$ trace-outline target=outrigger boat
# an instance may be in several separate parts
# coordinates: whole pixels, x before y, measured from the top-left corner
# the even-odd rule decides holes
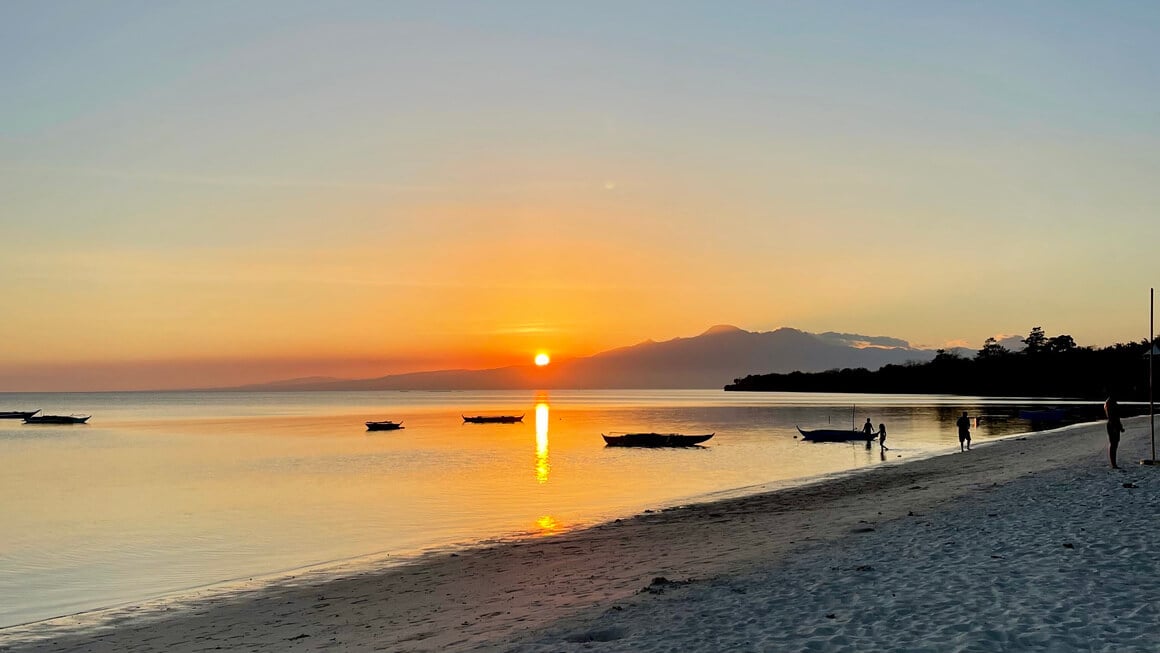
[[[377,431],[398,430],[404,428],[401,422],[396,422],[389,420],[385,420],[381,421],[368,421],[365,423],[368,431]]]
[[[865,432],[851,429],[828,429],[804,430],[799,427],[796,427],[805,441],[821,442],[871,441],[877,438],[877,433],[871,433],[868,437]]]
[[[856,406],[852,406],[851,413],[851,429],[826,429],[804,430],[795,425],[804,440],[814,442],[838,442],[861,441],[869,443],[878,437],[876,432],[867,433],[855,427]]]
[[[503,415],[497,416],[484,416],[480,415],[476,416],[461,416],[464,422],[469,423],[511,423],[522,422],[524,415],[522,414],[518,416]]]
[[[601,434],[607,446],[642,447],[685,447],[694,446],[706,441],[713,437],[714,433],[699,435],[688,435],[673,433],[627,433],[613,435]]]
[[[25,419],[34,415],[39,412],[39,409],[34,411],[6,411],[0,412],[0,419]]]
[[[80,416],[72,415],[68,416],[48,415],[41,415],[39,416],[31,416],[23,418],[25,424],[82,424],[87,422],[91,416]]]

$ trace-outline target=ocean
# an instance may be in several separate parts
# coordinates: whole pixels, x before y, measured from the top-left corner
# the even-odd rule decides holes
[[[1095,406],[1077,402],[920,395],[861,395],[703,391],[604,391],[322,392],[227,393],[223,392],[0,394],[0,410],[41,410],[46,414],[92,414],[86,425],[24,425],[18,420],[0,420],[0,628],[258,578],[272,578],[321,566],[401,563],[427,552],[521,537],[544,537],[650,509],[775,489],[870,466],[901,463],[957,447],[955,420],[963,410],[982,418],[974,430],[975,443],[1043,426],[1018,417],[1020,407],[1063,407],[1074,419],[1095,418]],[[633,449],[605,447],[600,433],[629,431],[716,433],[704,446],[686,449]],[[796,428],[844,428],[867,419],[888,426],[887,452],[858,443],[810,444],[798,438]],[[524,414],[517,424],[465,424],[462,414]],[[402,431],[367,432],[364,421],[402,420]]]

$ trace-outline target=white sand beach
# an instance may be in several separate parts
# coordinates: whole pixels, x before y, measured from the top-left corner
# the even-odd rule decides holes
[[[0,650],[9,651],[468,651],[988,651],[1021,650],[1149,651],[1157,649],[1160,548],[1154,526],[1160,509],[1160,469],[1136,465],[1147,453],[1149,423],[1147,417],[1128,420],[1118,471],[1108,468],[1103,424],[1091,424],[1007,439],[920,461],[888,465],[806,487],[661,511],[559,536],[427,557],[413,564],[323,581],[290,581],[173,606],[132,606],[103,614],[107,625],[94,629],[83,617],[0,630]]]

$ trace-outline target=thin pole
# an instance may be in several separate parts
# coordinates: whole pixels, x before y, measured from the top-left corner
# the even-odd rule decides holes
[[[1155,342],[1154,315],[1154,288],[1150,288],[1150,312],[1149,363],[1149,405],[1151,444],[1151,457],[1152,461],[1156,461],[1155,434],[1154,406],[1153,395],[1153,365],[1154,351],[1156,347]]]

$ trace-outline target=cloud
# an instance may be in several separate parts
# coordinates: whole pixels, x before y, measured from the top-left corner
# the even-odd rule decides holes
[[[1021,351],[1024,347],[1023,338],[1024,336],[1016,334],[996,334],[998,335],[992,336],[1000,345],[1012,351]]]
[[[829,343],[860,348],[901,348],[910,349],[911,345],[907,340],[885,336],[869,336],[858,334],[831,332],[821,333],[816,335]]]
[[[489,331],[488,333],[492,335],[518,335],[541,334],[558,333],[564,331],[561,328],[544,323],[534,323],[521,325],[503,326]]]
[[[354,182],[338,180],[296,179],[285,178],[207,175],[131,170],[74,167],[28,166],[13,167],[7,166],[0,169],[9,172],[21,171],[72,175],[131,181],[152,182],[173,184],[269,188],[312,188],[346,190],[368,190],[407,193],[437,193],[446,192],[447,188],[433,185],[413,185],[369,182]]]

